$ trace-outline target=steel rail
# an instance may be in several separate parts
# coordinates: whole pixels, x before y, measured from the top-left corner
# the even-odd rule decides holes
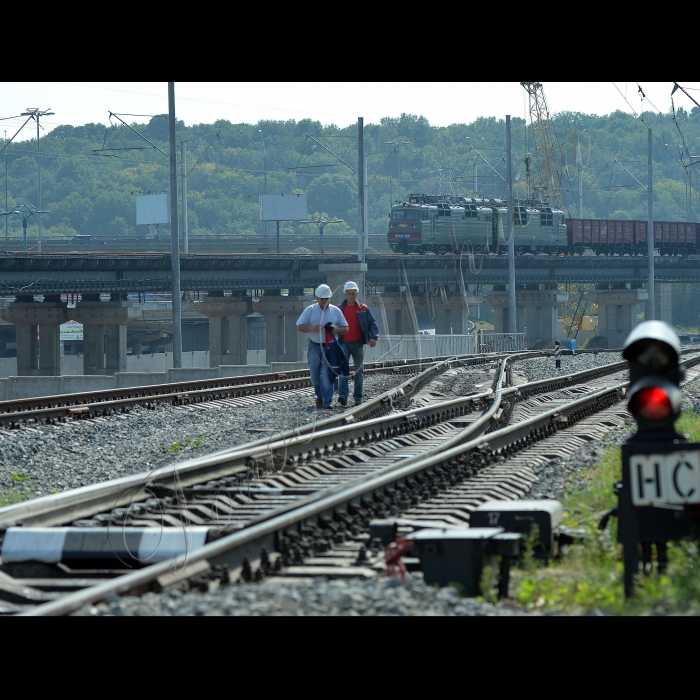
[[[133,405],[151,406],[156,403],[170,403],[174,405],[187,405],[205,401],[256,395],[309,387],[309,369],[256,375],[245,375],[241,377],[201,380],[99,391],[28,398],[0,402],[0,426],[15,430],[31,420],[50,423],[61,422],[69,418],[81,419],[114,413],[119,408],[123,414]],[[488,355],[436,357],[411,364],[400,361],[374,363],[366,368],[367,373],[386,373],[403,374],[418,372],[449,359],[478,364],[485,362]]]

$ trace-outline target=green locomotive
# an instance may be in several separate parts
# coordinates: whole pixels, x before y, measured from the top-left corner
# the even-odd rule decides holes
[[[436,254],[455,253],[477,250],[493,254],[506,254],[508,241],[507,208],[503,200],[471,198],[444,194],[440,195],[410,194],[407,201],[392,207],[388,229],[388,244],[396,253],[425,253],[432,252]],[[568,251],[567,232],[564,211],[553,210],[546,204],[538,204],[532,201],[516,200],[513,210],[515,246],[515,253],[559,253]]]

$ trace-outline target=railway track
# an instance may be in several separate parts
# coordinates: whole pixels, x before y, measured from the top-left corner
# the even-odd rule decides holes
[[[6,603],[6,612],[41,603],[32,613],[60,615],[110,594],[170,586],[189,578],[208,581],[276,575],[371,575],[382,569],[382,552],[367,530],[370,519],[401,515],[403,520],[466,525],[474,505],[490,498],[518,498],[528,491],[534,477],[528,461],[544,456],[526,454],[531,450],[559,450],[576,442],[567,435],[572,427],[601,412],[612,425],[622,421],[618,404],[624,393],[626,363],[618,363],[562,377],[511,386],[513,360],[500,362],[489,389],[447,401],[430,400],[429,376],[440,374],[446,381],[461,368],[454,362],[439,363],[423,373],[425,379],[377,402],[383,409],[361,418],[349,411],[306,434],[293,431],[276,439],[261,441],[172,467],[65,494],[0,510],[0,527],[4,534],[1,591],[15,590],[15,602]],[[157,548],[156,533],[181,534],[185,528],[192,539],[189,552],[129,573],[114,563],[114,551],[128,561],[130,552]],[[21,537],[38,538],[40,527],[52,529],[53,537],[64,537],[61,562],[5,561],[22,548]],[[79,562],[90,546],[76,547],[76,537],[102,537],[104,550],[105,526],[110,547],[103,552],[110,565],[94,555]],[[563,445],[549,446],[552,439],[563,440]],[[700,356],[690,358],[688,364],[700,363]],[[132,557],[129,566],[143,565]]]
[[[42,534],[36,528],[52,528],[53,537],[75,538],[77,532],[86,541],[95,533],[103,538],[107,526],[109,548],[129,559],[121,544],[131,537],[131,552],[138,550],[145,533],[180,532],[185,528],[207,549],[238,536],[248,537],[271,523],[296,519],[297,526],[272,536],[266,554],[248,552],[226,563],[244,578],[300,565],[338,546],[357,553],[359,562],[371,561],[373,549],[362,529],[368,518],[414,508],[435,490],[431,485],[398,499],[380,498],[377,506],[355,508],[352,517],[343,509],[350,532],[341,534],[333,511],[315,537],[295,538],[304,528],[308,529],[306,513],[328,498],[387,478],[390,485],[397,474],[413,469],[453,451],[484,451],[479,445],[470,445],[486,430],[492,435],[504,430],[515,410],[531,414],[525,426],[555,417],[560,425],[565,404],[576,394],[589,394],[574,404],[598,402],[604,394],[618,397],[623,381],[613,389],[599,388],[600,381],[625,371],[626,362],[551,380],[505,387],[511,363],[501,362],[494,389],[447,401],[429,401],[427,381],[439,373],[446,379],[461,368],[454,361],[437,364],[424,372],[423,382],[408,380],[406,389],[393,395],[405,401],[412,395],[414,408],[397,411],[385,397],[362,418],[349,411],[306,432],[290,431],[276,439],[262,441],[164,469],[0,510],[0,527],[4,533],[2,589],[9,598],[22,599],[19,590],[27,590],[23,603],[7,604],[17,609],[61,595],[71,589],[83,589],[36,611],[65,611],[77,602],[75,596],[101,596],[100,586],[130,590],[129,577],[155,574],[155,587],[171,585],[175,579],[157,575],[159,563],[128,575],[114,562],[79,560],[88,550],[67,552],[64,563],[29,564],[6,562],[10,537]],[[198,571],[218,565],[192,562],[200,550],[188,552],[188,564],[195,563]],[[377,495],[374,487],[359,502]]]

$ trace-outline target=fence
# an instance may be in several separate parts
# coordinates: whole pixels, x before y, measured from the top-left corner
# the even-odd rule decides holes
[[[512,351],[525,350],[524,333],[487,333],[481,332],[477,334],[477,346],[481,353]]]
[[[495,352],[519,350],[524,350],[524,334],[480,333],[464,335],[415,335],[401,336],[396,335],[381,337],[374,348],[366,348],[365,361],[374,362],[384,360],[409,359],[425,359],[455,355],[476,354],[479,346],[481,352]]]

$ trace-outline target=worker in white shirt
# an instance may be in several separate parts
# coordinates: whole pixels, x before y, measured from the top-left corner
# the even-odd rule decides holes
[[[314,388],[316,396],[316,408],[322,408],[331,409],[334,390],[334,377],[324,350],[327,340],[332,337],[325,328],[326,324],[331,323],[330,332],[335,335],[342,336],[348,332],[348,324],[343,314],[338,307],[329,302],[333,292],[327,284],[321,284],[315,291],[316,303],[304,309],[296,323],[298,331],[307,334],[308,342],[308,360],[311,382]]]

